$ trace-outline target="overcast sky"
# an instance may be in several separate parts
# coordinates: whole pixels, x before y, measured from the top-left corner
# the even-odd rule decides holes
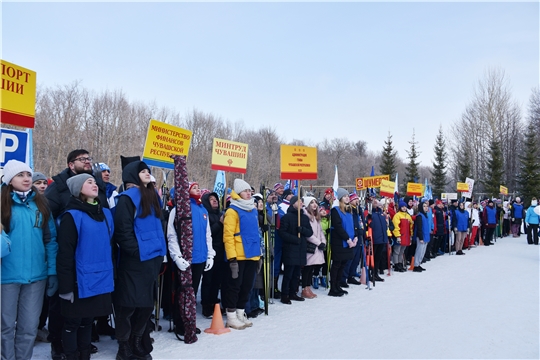
[[[525,117],[531,89],[539,84],[539,2],[516,3],[242,3],[2,3],[2,7],[2,59],[36,71],[39,85],[48,86],[65,85],[81,79],[83,87],[97,92],[121,89],[131,101],[153,102],[184,113],[194,108],[217,115],[233,122],[241,120],[249,127],[273,126],[287,141],[299,139],[314,143],[338,137],[367,141],[369,150],[380,151],[388,132],[393,134],[396,148],[404,159],[414,127],[420,148],[422,165],[432,165],[434,139],[441,123],[445,129],[461,115],[472,96],[474,87],[489,68],[499,68],[505,71],[515,99],[522,107]]]

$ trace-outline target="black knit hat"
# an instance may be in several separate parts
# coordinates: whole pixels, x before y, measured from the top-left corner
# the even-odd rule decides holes
[[[142,161],[135,161],[126,165],[122,173],[122,179],[124,186],[128,183],[139,185],[140,181],[139,174],[141,171],[146,169],[150,170],[146,163]]]

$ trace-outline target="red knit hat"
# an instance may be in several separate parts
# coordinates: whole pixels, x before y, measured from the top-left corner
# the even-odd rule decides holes
[[[189,185],[188,192],[192,190],[190,189],[195,185],[200,185],[196,182],[189,182]]]
[[[333,192],[333,188],[330,187],[325,190],[325,195],[328,194],[333,194],[334,190]]]
[[[352,193],[348,195],[350,196],[349,197],[350,201],[352,201],[356,199],[359,199],[358,195],[356,193]]]

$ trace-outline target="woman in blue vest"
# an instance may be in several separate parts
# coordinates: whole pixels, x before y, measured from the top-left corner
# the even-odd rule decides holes
[[[112,250],[111,241],[114,230],[112,214],[108,208],[103,208],[98,199],[98,186],[93,176],[84,173],[71,177],[67,181],[67,185],[72,196],[66,208],[66,212],[61,216],[58,237],[57,271],[59,283],[59,295],[61,299],[61,313],[64,318],[64,325],[62,333],[62,342],[67,360],[82,359],[90,359],[90,348],[93,317],[110,315],[112,309],[111,302],[111,294],[114,288]]]
[[[50,297],[56,292],[58,284],[56,273],[56,257],[57,251],[56,230],[52,216],[48,208],[46,199],[32,185],[32,171],[28,165],[16,160],[10,160],[4,165],[1,192],[1,222],[2,226],[1,245],[1,359],[32,359],[34,342],[38,329],[39,318],[42,308],[44,292],[47,286],[47,293]]]
[[[511,228],[512,228],[513,237],[519,237],[520,235],[520,230],[522,223],[523,217],[524,219],[525,209],[523,204],[521,201],[520,197],[516,197],[515,202],[512,204],[511,215],[512,224]]]
[[[247,318],[245,311],[245,306],[254,283],[261,254],[258,218],[258,211],[254,206],[254,202],[251,196],[251,186],[242,179],[235,179],[231,196],[231,204],[224,217],[224,229],[223,238],[226,256],[228,263],[227,285],[222,297],[223,306],[226,310],[227,320],[227,327],[241,330],[254,325]]]
[[[465,238],[466,238],[469,228],[469,212],[465,211],[465,207],[463,202],[459,202],[458,208],[455,212],[455,215],[453,219],[454,225],[454,229],[457,234],[455,244],[456,255],[465,255],[462,250]]]
[[[141,358],[149,358],[149,354],[142,345],[142,337],[148,321],[153,311],[156,283],[163,258],[166,253],[166,242],[161,221],[161,210],[159,198],[152,182],[150,171],[146,163],[138,161],[127,164],[122,173],[122,179],[126,190],[119,195],[114,216],[114,239],[119,249],[114,297],[113,296],[116,316],[116,335],[119,345],[117,360],[131,359],[135,356]]]
[[[415,219],[415,231],[417,239],[416,249],[414,257],[414,265],[413,272],[421,272],[426,270],[420,266],[425,253],[428,244],[430,240],[431,229],[431,225],[428,212],[429,208],[429,203],[424,201],[420,210]]]
[[[176,206],[171,210],[168,221],[167,234],[168,247],[171,257],[180,271],[185,271],[191,265],[193,288],[196,297],[198,291],[200,282],[203,275],[203,271],[208,271],[213,267],[215,252],[212,245],[212,235],[209,220],[208,212],[201,202],[201,191],[197,182],[189,182],[189,188],[190,205],[192,216],[193,245],[192,254],[192,260],[191,264],[183,258],[179,243],[175,225],[176,213]],[[184,335],[183,320],[179,315],[177,320],[177,331],[179,335]]]
[[[354,253],[352,248],[356,246],[358,239],[355,235],[355,231],[352,211],[349,202],[349,193],[344,188],[338,188],[337,193],[338,205],[333,207],[331,211],[331,238],[330,242],[332,263],[330,271],[330,290],[328,295],[336,297],[342,296],[349,293],[340,287],[340,283],[343,273],[347,261],[353,259]]]
[[[487,205],[483,210],[482,219],[483,224],[485,231],[484,246],[489,246],[494,244],[490,241],[494,238],[493,237],[497,223],[497,210],[494,206],[493,200],[489,199]]]

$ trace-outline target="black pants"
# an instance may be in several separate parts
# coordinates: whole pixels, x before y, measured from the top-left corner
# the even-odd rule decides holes
[[[384,262],[386,260],[383,255],[387,253],[384,251],[387,247],[387,243],[383,243],[381,244],[375,244],[374,247],[374,269],[377,274],[379,269],[384,271],[385,267]]]
[[[91,317],[89,318],[64,318],[64,325],[62,335],[63,348],[67,359],[78,359],[77,354],[77,350],[82,354],[90,354],[91,335],[92,329],[92,324],[94,319]]]
[[[258,261],[244,260],[238,261],[239,269],[238,277],[235,279],[232,278],[232,274],[229,266],[227,266],[227,288],[222,297],[223,306],[228,309],[245,309],[246,304],[249,299],[250,292],[253,286],[257,269]]]
[[[330,271],[330,286],[331,290],[337,290],[339,287],[339,283],[343,275],[343,272],[346,264],[348,260],[332,260]]]
[[[537,224],[529,224],[528,229],[527,236],[527,240],[528,244],[538,244],[538,231],[539,225]]]
[[[313,267],[316,265],[307,265],[302,268],[302,288],[308,287],[312,285],[313,269]]]
[[[60,344],[62,340],[62,334],[64,322],[64,318],[61,314],[61,300],[57,291],[52,297],[49,297],[49,314],[48,328],[49,334],[47,340],[53,343]]]
[[[282,296],[291,296],[297,294],[298,287],[299,283],[299,278],[301,269],[301,265],[288,265],[284,264],[284,271],[281,289]]]
[[[222,284],[225,282],[228,264],[224,259],[224,252],[219,250],[214,258],[214,263],[213,268],[203,274],[201,289],[201,304],[204,306],[212,306],[215,304],[220,302],[218,296],[219,292],[222,288]]]
[[[484,243],[491,244],[492,244],[493,234],[494,236],[495,230],[497,228],[492,227],[488,227],[487,229],[486,227],[486,231]]]
[[[137,308],[120,306],[116,305],[115,307],[116,319],[115,334],[118,341],[128,341],[131,335],[136,336],[142,336],[146,327],[148,321],[153,311],[153,307],[141,307]]]

